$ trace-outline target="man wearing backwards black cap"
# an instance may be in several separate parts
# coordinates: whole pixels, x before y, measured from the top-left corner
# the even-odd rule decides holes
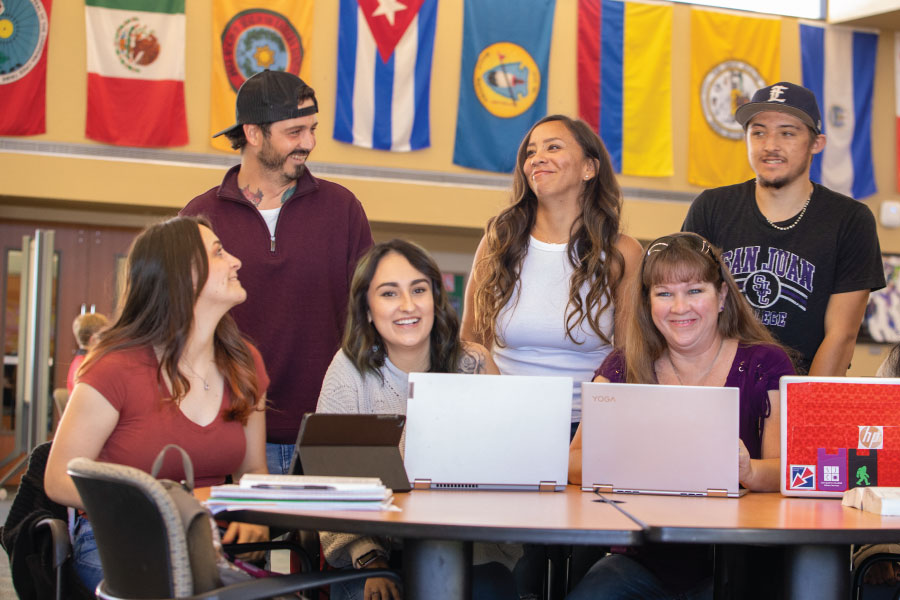
[[[242,332],[258,345],[271,381],[267,394],[271,407],[267,414],[267,456],[270,472],[283,473],[289,464],[303,414],[314,411],[325,372],[340,344],[349,293],[349,283],[356,261],[373,243],[368,221],[360,202],[344,187],[312,176],[305,162],[316,144],[317,104],[313,90],[294,74],[278,71],[263,71],[246,80],[237,93],[236,124],[221,132],[241,154],[241,163],[228,171],[220,185],[195,198],[180,213],[184,215],[206,215],[225,248],[242,261],[241,282],[247,293],[247,300],[230,311]]]
[[[880,249],[873,215],[866,205],[809,181],[811,157],[824,149],[826,141],[815,96],[810,90],[786,81],[758,90],[749,102],[736,109],[735,118],[744,128],[749,160],[757,178],[735,185],[704,191],[694,200],[682,228],[702,235],[719,247],[739,286],[761,320],[779,341],[801,353],[798,370],[814,375],[845,376],[870,292],[885,286]]]

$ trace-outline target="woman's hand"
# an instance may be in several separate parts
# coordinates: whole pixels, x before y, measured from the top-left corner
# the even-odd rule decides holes
[[[402,600],[402,595],[399,588],[393,580],[387,578],[374,577],[366,579],[363,600]],[[387,560],[379,558],[367,564],[364,568],[368,569],[373,568],[380,568],[384,569],[389,568]]]
[[[753,472],[750,454],[743,441],[739,439],[739,481],[743,483],[751,480]]]
[[[228,527],[222,538],[222,544],[238,544],[247,543],[264,542],[269,540],[269,530],[267,526],[257,525],[245,523],[231,522]],[[237,556],[242,560],[250,562],[260,560],[265,556],[265,551],[257,551]]]

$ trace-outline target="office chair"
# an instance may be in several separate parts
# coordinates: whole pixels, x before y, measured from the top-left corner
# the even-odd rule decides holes
[[[868,571],[878,563],[883,561],[900,562],[900,554],[883,552],[873,554],[867,557],[854,569],[852,577],[851,600],[895,600],[900,598],[900,584],[873,584],[865,583],[864,579]]]
[[[81,584],[70,560],[71,548],[67,525],[67,509],[48,498],[44,490],[44,473],[52,442],[46,442],[35,447],[30,455],[27,469],[20,482],[19,487],[4,524],[0,529],[0,542],[9,555],[12,581],[18,597],[24,600],[50,598],[76,600],[94,597]]]
[[[384,569],[351,571],[302,573],[268,577],[224,585],[219,575],[208,517],[192,519],[189,524],[183,524],[181,513],[166,488],[147,473],[131,467],[97,462],[84,458],[76,458],[69,462],[68,471],[76,485],[92,525],[105,578],[97,588],[97,597],[103,600],[117,600],[147,598],[215,598],[226,600],[269,598],[331,584],[373,577],[386,577],[400,581],[396,572]]]

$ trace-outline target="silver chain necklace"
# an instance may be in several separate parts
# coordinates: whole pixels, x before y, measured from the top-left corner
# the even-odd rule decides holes
[[[188,368],[191,373],[202,381],[204,391],[210,391],[210,385],[206,378],[203,377],[197,373],[186,361],[182,363]]]
[[[714,358],[709,365],[703,372],[699,378],[697,385],[701,385],[717,362],[724,347],[725,337],[721,338],[721,339],[719,348]],[[666,357],[678,381],[679,385],[685,385],[679,372],[671,358],[670,352]]]
[[[808,198],[799,213],[791,224],[786,226],[780,226],[776,224],[767,217],[763,215],[766,220],[770,226],[778,230],[783,231],[787,231],[793,229],[800,222],[808,208],[809,204],[811,200],[812,192]]]

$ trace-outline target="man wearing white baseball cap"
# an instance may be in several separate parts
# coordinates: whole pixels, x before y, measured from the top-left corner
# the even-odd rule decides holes
[[[757,91],[750,101],[737,108],[734,119],[744,127],[750,165],[757,177],[743,183],[704,191],[694,200],[681,230],[698,233],[723,250],[723,256],[743,293],[759,317],[780,342],[797,351],[797,371],[814,375],[846,375],[870,291],[882,288],[885,282],[874,217],[866,205],[809,180],[812,157],[823,150],[826,143],[816,98],[810,90],[789,82],[780,82]]]

